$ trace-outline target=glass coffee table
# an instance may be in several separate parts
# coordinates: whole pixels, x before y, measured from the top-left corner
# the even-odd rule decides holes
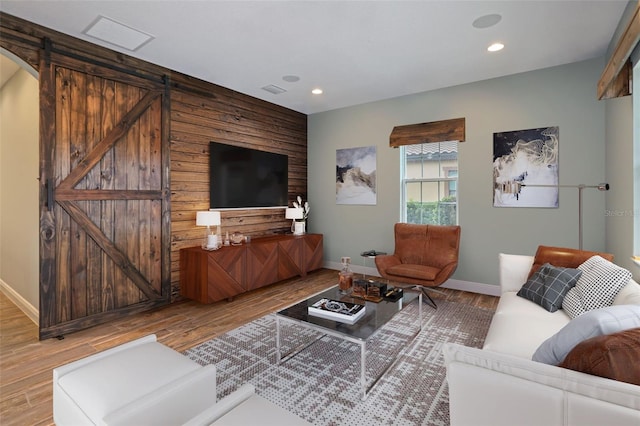
[[[399,312],[410,303],[417,300],[419,313],[418,318],[417,330],[410,338],[410,343],[422,329],[422,293],[404,291],[402,297],[396,301],[384,300],[376,303],[342,294],[337,285],[276,313],[276,362],[279,364],[291,358],[323,337],[319,338],[301,346],[284,355],[281,352],[281,321],[290,321],[318,331],[324,334],[337,337],[359,345],[360,349],[360,377],[362,396],[363,401],[370,390],[393,364],[396,357],[394,356],[384,370],[375,377],[371,385],[367,387],[366,372],[366,354],[367,340],[371,337],[394,317]],[[352,325],[334,320],[309,315],[307,308],[322,298],[365,305],[365,314]]]

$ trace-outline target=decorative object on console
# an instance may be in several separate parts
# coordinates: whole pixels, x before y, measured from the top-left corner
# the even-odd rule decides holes
[[[307,219],[310,209],[310,207],[308,201],[303,203],[302,200],[301,196],[297,196],[297,200],[292,203],[294,207],[294,208],[298,208],[303,210],[303,215],[302,219],[305,220]]]
[[[310,211],[310,207],[308,201],[303,203],[301,196],[297,196],[296,201],[293,202],[293,208],[287,208],[285,211],[285,215],[286,219],[292,219],[292,233],[295,235],[301,235],[305,234],[306,230],[306,220]],[[302,221],[296,222],[297,219]]]
[[[241,233],[236,231],[236,232],[233,233],[230,238],[231,244],[236,245],[240,245],[245,239],[244,235]]]
[[[296,221],[298,219],[303,219],[304,215],[303,209],[297,208],[286,208],[285,213],[285,219],[291,219],[292,223],[291,230],[294,235],[300,235],[304,234],[303,227],[300,227]],[[303,224],[300,222],[301,226]]]
[[[196,213],[196,226],[207,226],[205,240],[202,247],[210,250],[214,250],[219,248],[221,244],[220,237],[220,230],[219,226],[221,223],[221,216],[219,211],[200,211]],[[212,233],[211,227],[216,225],[216,231]]]

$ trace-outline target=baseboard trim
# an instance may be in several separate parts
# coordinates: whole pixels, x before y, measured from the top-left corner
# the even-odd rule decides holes
[[[452,279],[450,279],[443,284],[442,283],[442,287],[452,289],[487,295],[499,297],[501,294],[499,285],[494,285],[474,282]]]
[[[39,325],[39,311],[18,293],[5,282],[0,279],[0,291],[16,305],[34,324]]]
[[[442,287],[452,289],[493,296],[500,296],[500,288],[498,285],[494,285],[454,279],[450,279],[442,285]],[[374,267],[366,267],[364,266],[351,264],[350,268],[354,273],[379,278],[380,276],[376,268]],[[325,262],[324,267],[328,269],[333,269],[338,271],[342,269],[342,264],[337,262]],[[337,274],[336,276],[336,283],[337,281]]]

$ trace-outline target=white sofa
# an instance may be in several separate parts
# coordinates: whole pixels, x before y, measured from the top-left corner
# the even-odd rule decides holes
[[[67,425],[186,425],[190,426],[209,425],[246,425],[250,424],[273,425],[310,425],[305,421],[257,395],[252,385],[246,384],[216,403],[216,369],[213,365],[202,366],[179,353],[157,342],[155,334],[141,338],[62,366],[53,370],[53,420],[58,426]]]
[[[501,297],[487,335],[483,349],[472,348],[447,343],[443,349],[446,363],[449,392],[451,425],[545,425],[640,425],[640,386],[582,373],[530,360],[533,354],[542,343],[569,323],[570,317],[561,309],[552,313],[516,294],[526,281],[534,260],[533,256],[499,254]],[[617,294],[614,304],[640,304],[640,285],[632,280]]]

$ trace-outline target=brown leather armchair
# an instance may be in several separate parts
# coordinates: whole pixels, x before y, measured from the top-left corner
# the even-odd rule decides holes
[[[461,230],[460,226],[427,225],[396,223],[394,227],[395,241],[395,247],[393,255],[380,255],[375,257],[376,266],[381,276],[388,280],[402,284],[406,283],[421,290],[436,309],[436,304],[426,291],[426,287],[437,287],[446,281],[456,270],[458,262],[460,235]]]

